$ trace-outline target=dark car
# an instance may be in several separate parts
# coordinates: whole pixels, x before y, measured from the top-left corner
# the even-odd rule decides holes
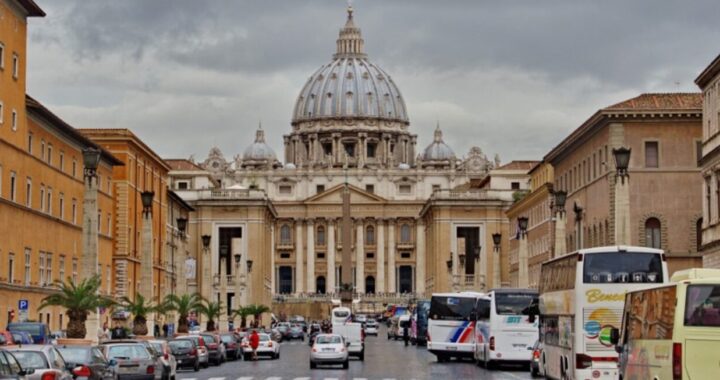
[[[211,362],[218,367],[223,361],[222,350],[221,352],[220,345],[221,343],[215,334],[204,333],[199,335],[204,341],[207,347],[209,355],[209,362]]]
[[[303,329],[301,325],[293,325],[290,329],[288,336],[288,339],[297,339],[304,340],[304,333]]]
[[[200,360],[196,343],[191,339],[186,339],[180,338],[168,341],[169,346],[172,353],[176,359],[178,369],[187,368],[192,368],[196,373],[200,368]]]
[[[228,359],[236,360],[240,358],[241,355],[240,350],[240,338],[234,333],[224,333],[220,335],[220,340],[224,343],[226,350],[226,355]]]
[[[199,361],[200,359],[200,364],[203,368],[207,368],[209,365],[209,352],[204,340],[200,335],[191,335],[183,336],[182,339],[188,339],[192,340],[196,347],[198,351]]]
[[[0,379],[25,380],[30,375],[34,374],[34,369],[24,369],[19,363],[12,353],[4,349],[0,349],[0,366],[3,370],[0,374]]]
[[[91,380],[111,380],[115,379],[115,371],[114,367],[117,363],[113,360],[107,360],[103,353],[98,347],[90,346],[79,346],[58,346],[57,348],[64,358],[68,368],[76,378],[81,378]]]
[[[7,325],[7,330],[13,333],[18,332],[24,332],[29,334],[32,338],[34,344],[51,344],[51,336],[50,331],[46,323],[32,322],[14,322]]]

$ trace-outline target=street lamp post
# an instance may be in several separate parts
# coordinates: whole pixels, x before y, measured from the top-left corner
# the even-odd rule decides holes
[[[582,249],[584,246],[584,235],[582,226],[583,214],[584,208],[577,204],[577,202],[574,202],[573,207],[573,211],[575,216],[576,232],[577,239],[575,239],[576,243],[575,249]]]
[[[623,147],[612,149],[616,165],[615,188],[615,203],[614,207],[615,215],[614,222],[615,232],[614,236],[616,245],[628,245],[631,243],[630,238],[631,234],[630,221],[629,175],[628,171],[631,153],[631,149]]]
[[[141,268],[141,277],[140,292],[149,303],[155,301],[154,293],[153,258],[152,212],[153,204],[154,192],[150,191],[143,191],[141,194],[141,201],[143,209],[142,230],[142,245]],[[155,322],[155,317],[154,313],[150,313],[147,317],[148,335],[153,337]]]
[[[458,264],[455,265],[456,260],[454,252],[450,252],[450,258],[446,262],[447,267],[450,278],[450,282],[452,291],[459,291],[459,286],[458,279],[456,274],[457,268],[459,264],[460,259],[458,255],[457,260]]]
[[[82,258],[82,267],[81,280],[89,278],[97,274],[98,258],[98,206],[97,202],[98,190],[98,183],[97,170],[99,163],[102,150],[90,147],[82,151],[83,155],[84,171],[84,185],[82,240],[83,245]],[[97,311],[88,315],[86,321],[86,339],[92,340],[94,344],[98,342],[99,314]]]
[[[476,290],[477,288],[485,290],[486,284],[485,277],[486,271],[486,266],[485,264],[486,260],[482,260],[481,257],[482,248],[481,245],[477,245],[474,249],[475,270],[474,273],[474,283]]]
[[[566,220],[565,205],[567,197],[567,191],[558,190],[553,192],[553,205],[555,217],[555,242],[554,246],[553,257],[558,257],[565,254],[567,252],[566,237]]]
[[[174,258],[173,256],[175,282],[180,294],[187,294],[187,280],[185,276],[185,272],[183,269],[185,261],[184,255],[182,253],[186,251],[185,247],[187,223],[188,219],[183,217],[181,217],[176,219],[179,237],[180,237],[180,244],[181,249],[179,249],[180,254],[175,255],[173,250]]]
[[[529,287],[528,271],[529,273],[528,262],[527,231],[528,225],[528,217],[522,216],[518,218],[519,238],[518,261],[518,287],[525,288]]]
[[[502,235],[499,233],[493,233],[492,238],[494,247],[494,251],[496,254],[493,260],[494,264],[493,279],[493,288],[501,288],[501,250],[500,252]]]

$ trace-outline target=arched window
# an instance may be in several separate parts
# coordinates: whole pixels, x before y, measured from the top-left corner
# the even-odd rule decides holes
[[[366,227],[365,244],[368,245],[375,245],[375,231],[373,226],[368,226]]]
[[[403,243],[410,243],[411,239],[411,234],[410,227],[408,224],[404,224],[401,226],[400,237],[400,241]]]
[[[653,217],[646,220],[645,225],[645,235],[646,239],[645,244],[647,247],[654,248],[661,248],[661,223],[659,219]]]
[[[316,244],[319,246],[324,246],[326,243],[325,231],[325,227],[323,226],[318,226],[317,229],[316,240]]]
[[[282,244],[291,244],[292,242],[291,233],[291,229],[289,225],[285,224],[286,225],[282,225],[280,233],[280,239]]]
[[[702,232],[703,218],[699,218],[696,222],[696,248],[698,252],[701,250],[702,244]]]

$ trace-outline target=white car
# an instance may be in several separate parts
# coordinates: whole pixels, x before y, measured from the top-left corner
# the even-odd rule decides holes
[[[373,319],[368,319],[366,323],[365,321],[364,327],[364,331],[366,336],[368,335],[372,335],[377,336],[378,334],[379,323],[375,320]]]
[[[347,347],[347,344],[342,336],[337,334],[320,334],[315,338],[315,342],[312,347],[310,357],[310,368],[315,369],[318,364],[342,364],[344,370],[349,368],[349,355]]]
[[[368,318],[366,315],[362,314],[357,314],[355,318],[355,322],[359,323],[363,323],[367,322]]]
[[[165,340],[150,340],[150,344],[154,347],[156,351],[162,355],[160,358],[162,362],[163,366],[163,379],[175,379],[176,375],[177,368],[177,364],[175,356],[172,353],[167,341]]]
[[[268,356],[272,359],[279,359],[280,355],[280,344],[272,340],[269,334],[263,333],[259,333],[259,345],[257,349],[257,356]],[[249,343],[249,334],[248,337],[244,338],[241,344],[243,351],[244,360],[249,361],[252,357],[252,349]]]

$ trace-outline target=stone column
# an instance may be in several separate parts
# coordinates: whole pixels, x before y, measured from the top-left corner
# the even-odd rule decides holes
[[[502,246],[498,245],[494,247],[494,251],[495,255],[493,257],[493,268],[494,266],[493,275],[493,288],[502,288],[501,279],[501,260],[502,256],[500,250]]]
[[[211,257],[212,247],[214,243],[212,240],[210,245],[206,250],[203,246],[203,252],[201,257],[202,273],[202,277],[195,280],[200,284],[202,296],[207,299],[211,298],[212,289],[214,280],[211,271]]]
[[[304,292],[303,279],[303,251],[302,220],[297,218],[296,223],[296,232],[295,251],[296,259],[295,280],[296,286],[295,293],[298,294]]]
[[[271,224],[270,229],[270,257],[271,279],[271,293],[276,293],[276,278],[275,255],[275,226]]]
[[[242,268],[241,264],[246,258],[243,254],[241,245],[242,239],[240,238],[233,238],[231,243],[233,259],[234,269],[234,275],[235,283],[234,290],[235,296],[234,294],[232,305],[228,305],[232,310],[236,310],[241,306],[246,306],[242,304],[243,288],[243,279]],[[241,257],[240,263],[235,263],[234,257],[238,254],[242,255]]]
[[[364,261],[365,257],[364,246],[365,243],[364,238],[364,224],[362,219],[360,219],[357,226],[356,243],[356,248],[356,293],[360,294],[365,292],[365,288]]]
[[[567,253],[566,232],[566,214],[564,210],[559,209],[555,211],[555,237],[553,257],[558,257],[563,255]]]
[[[147,302],[155,301],[153,283],[154,285],[153,266],[153,247],[152,218],[152,210],[143,212],[142,224],[142,246],[141,269],[141,273],[140,292],[145,298]],[[153,336],[153,332],[155,323],[155,315],[152,313],[147,316],[148,336]]]
[[[308,293],[316,293],[315,272],[315,251],[314,222],[312,219],[308,219],[306,227],[307,229],[307,264],[306,262],[307,273],[306,278],[307,282],[307,286],[306,288]]]
[[[518,287],[522,288],[526,288],[529,286],[528,259],[527,232],[521,232],[519,238],[518,261]]]
[[[376,278],[376,293],[382,293],[386,292],[385,281],[385,238],[384,233],[385,221],[382,219],[378,219],[377,224],[377,240],[376,245],[377,243]]]
[[[416,268],[415,279],[416,283],[415,288],[415,292],[422,295],[425,291],[425,274],[426,270],[425,255],[425,223],[423,219],[418,219],[416,227]]]
[[[219,331],[228,331],[229,327],[228,321],[227,308],[231,305],[227,305],[228,282],[227,281],[227,268],[226,270],[227,261],[226,257],[220,257],[219,267],[220,271],[220,281],[219,302],[226,308],[219,315],[218,327]]]
[[[388,269],[387,267],[388,274],[387,291],[390,293],[396,293],[396,272],[395,263],[396,253],[395,234],[396,230],[395,220],[391,219],[388,222]]]
[[[83,217],[82,240],[83,248],[82,255],[80,279],[81,281],[92,277],[97,274],[98,258],[98,207],[97,203],[98,185],[98,179],[95,170],[85,169],[84,182]],[[100,326],[98,312],[88,314],[85,324],[86,328],[86,334],[85,339],[91,340],[95,345],[98,341],[98,330]],[[61,281],[67,281],[64,277]]]
[[[615,179],[615,245],[631,245],[630,206],[629,181],[628,177],[617,176]]]
[[[331,294],[337,293],[336,289],[335,280],[335,270],[336,266],[335,262],[336,256],[335,229],[335,224],[334,220],[330,219],[327,226],[327,268],[326,291]]]

